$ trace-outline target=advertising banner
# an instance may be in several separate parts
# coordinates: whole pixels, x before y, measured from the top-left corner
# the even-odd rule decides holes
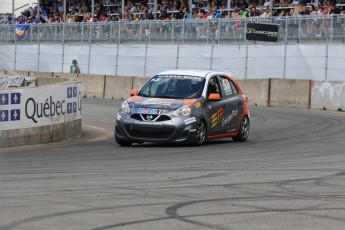
[[[246,34],[246,39],[249,40],[263,41],[272,42],[276,42],[278,39],[278,32],[279,28],[278,25],[272,24],[249,23],[248,23],[247,25]]]
[[[80,119],[82,118],[81,90],[82,82],[75,82],[56,85],[49,85],[40,87],[13,89],[15,88],[0,90],[0,130],[6,130],[19,129],[43,126],[58,124]]]

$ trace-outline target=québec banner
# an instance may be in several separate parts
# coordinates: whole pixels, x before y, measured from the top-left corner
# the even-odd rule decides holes
[[[14,88],[0,90],[0,130],[21,129],[42,126],[53,125],[71,121],[81,119],[82,115],[81,92],[81,82],[76,82],[72,83],[66,83],[58,86],[54,85],[50,85],[39,87],[14,89]]]
[[[264,41],[271,42],[275,42],[278,40],[278,36],[279,26],[275,24],[252,23],[251,23],[248,23],[247,25],[246,34],[246,38],[247,40]]]

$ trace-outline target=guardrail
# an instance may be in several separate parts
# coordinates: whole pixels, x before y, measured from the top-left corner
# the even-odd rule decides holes
[[[107,43],[116,43],[157,44],[161,43],[182,44],[186,43],[217,44],[225,44],[229,43],[246,44],[245,34],[247,23],[252,22],[277,24],[280,26],[278,44],[285,44],[292,41],[299,43],[303,43],[312,41],[326,43],[338,42],[345,43],[345,15],[328,15],[326,16],[292,16],[264,18],[255,17],[251,18],[198,20],[149,20],[125,22],[80,23],[29,24],[27,25],[27,36],[17,36],[16,29],[16,25],[10,25],[0,24],[0,43],[14,43],[18,42],[27,43],[37,43],[44,42],[65,43],[69,42],[78,43],[94,43],[98,42]]]

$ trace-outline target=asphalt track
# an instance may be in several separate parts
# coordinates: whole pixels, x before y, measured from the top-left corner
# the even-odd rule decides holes
[[[50,144],[0,149],[0,230],[24,229],[28,230],[71,229],[75,230],[84,229],[98,230],[109,229],[284,229],[345,229],[345,113],[295,109],[251,107],[252,124],[249,139],[244,143],[236,143],[229,139],[208,142],[202,147],[144,144],[137,144],[130,147],[119,147],[113,140],[115,114],[121,101],[86,99],[83,102],[83,138]]]

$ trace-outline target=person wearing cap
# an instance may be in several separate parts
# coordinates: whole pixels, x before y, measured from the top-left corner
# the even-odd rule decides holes
[[[80,73],[80,69],[76,60],[74,60],[73,59],[72,64],[70,68],[70,73]]]

